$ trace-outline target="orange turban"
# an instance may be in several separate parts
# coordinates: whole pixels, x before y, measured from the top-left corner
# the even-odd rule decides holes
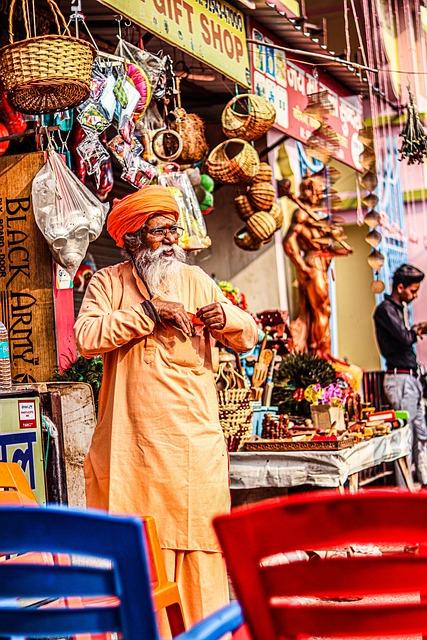
[[[109,214],[107,222],[107,230],[118,246],[123,248],[124,244],[123,237],[126,233],[131,233],[140,229],[146,222],[150,218],[156,215],[162,215],[170,218],[177,222],[179,217],[179,208],[175,199],[167,188],[159,185],[148,185],[118,201],[112,208]]]

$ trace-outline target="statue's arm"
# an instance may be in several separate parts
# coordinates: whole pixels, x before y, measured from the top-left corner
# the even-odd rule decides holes
[[[303,257],[298,244],[298,236],[300,235],[299,224],[291,224],[283,240],[283,247],[284,251],[289,258],[296,267],[301,271],[307,273],[310,271],[304,261]]]

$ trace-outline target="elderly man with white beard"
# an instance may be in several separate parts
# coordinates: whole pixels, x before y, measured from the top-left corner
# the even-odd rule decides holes
[[[229,303],[212,279],[198,267],[185,264],[186,253],[177,245],[182,229],[178,226],[179,208],[169,189],[150,185],[114,204],[106,226],[117,245],[125,249],[128,259],[121,263],[98,271],[89,284],[75,328],[79,352],[86,357],[103,354],[104,374],[100,395],[98,421],[85,464],[87,505],[123,514],[151,515],[155,517],[169,578],[179,584],[187,624],[196,622],[228,602],[228,591],[225,567],[211,523],[213,516],[229,510],[228,458],[219,419],[211,352],[212,342],[216,340],[238,352],[251,349],[257,341],[257,329],[252,317]]]

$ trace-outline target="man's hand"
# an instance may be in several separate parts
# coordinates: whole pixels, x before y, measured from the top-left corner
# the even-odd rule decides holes
[[[224,328],[226,319],[224,311],[220,303],[216,302],[205,306],[199,309],[196,314],[202,321],[209,330],[221,330]]]
[[[171,323],[182,331],[185,335],[192,336],[194,335],[194,327],[184,307],[181,303],[159,300],[153,300],[151,301],[162,321]]]
[[[413,327],[415,331],[419,336],[427,334],[427,322],[423,322],[417,324]]]

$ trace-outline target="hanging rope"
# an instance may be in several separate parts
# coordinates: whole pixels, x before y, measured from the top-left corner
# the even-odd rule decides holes
[[[345,34],[346,50],[346,59],[350,61],[351,55],[350,32],[349,27],[349,21],[348,10],[349,12],[348,4],[348,0],[344,0],[344,4],[343,8],[344,14]]]

